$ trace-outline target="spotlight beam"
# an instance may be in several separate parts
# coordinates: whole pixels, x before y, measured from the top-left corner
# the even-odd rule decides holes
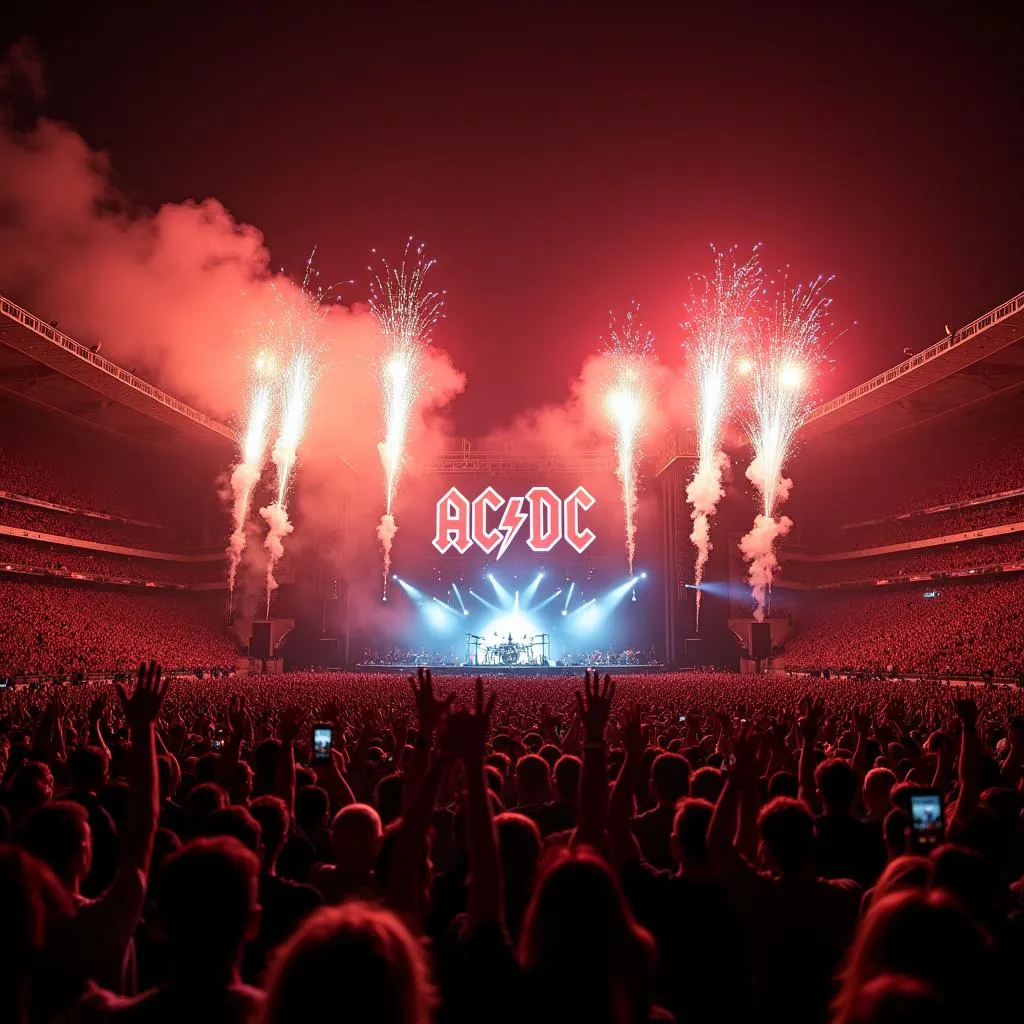
[[[500,583],[493,574],[488,574],[488,578],[492,585],[498,598],[504,607],[509,608],[512,604],[512,595]]]
[[[498,613],[501,609],[496,605],[481,596],[470,588],[469,594],[485,606]]]
[[[544,572],[540,571],[523,592],[521,603],[522,607],[527,608],[529,607],[536,594],[540,584],[544,576]]]
[[[439,598],[434,595],[433,601],[437,603],[440,607],[449,612],[454,616],[461,617],[461,613]]]
[[[563,592],[561,588],[559,588],[536,605],[531,611],[536,612],[552,602]]]
[[[461,610],[465,615],[467,612],[463,599],[456,584],[453,582],[451,585],[451,589],[455,596],[459,604]]]
[[[568,610],[575,588],[575,583],[573,580],[570,584],[563,608],[563,614],[567,614]]]

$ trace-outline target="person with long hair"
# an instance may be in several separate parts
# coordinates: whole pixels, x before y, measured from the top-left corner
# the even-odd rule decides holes
[[[901,975],[924,982],[948,1005],[955,1019],[988,1020],[988,1005],[992,995],[987,970],[989,946],[988,937],[955,898],[940,890],[925,892],[911,889],[892,893],[874,902],[860,924],[841,974],[841,987],[833,1005],[833,1024],[852,1024],[862,990],[877,977],[889,974]]]
[[[575,1019],[602,1024],[640,1024],[663,1015],[651,1004],[655,964],[655,945],[649,933],[638,925],[621,891],[618,880],[605,861],[587,847],[559,850],[543,867],[525,919],[518,954],[524,986],[525,1008],[540,1020],[561,1021]]]
[[[386,1024],[428,1024],[435,999],[424,950],[398,916],[386,908],[352,901],[341,906],[319,909],[276,953],[266,980],[266,1001],[261,1024],[291,1024],[298,1021],[326,1021],[338,1019]]]

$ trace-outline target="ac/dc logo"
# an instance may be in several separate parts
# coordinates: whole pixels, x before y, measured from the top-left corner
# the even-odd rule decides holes
[[[500,559],[524,525],[528,524],[527,544],[533,552],[550,552],[562,539],[580,554],[597,539],[593,530],[581,526],[581,513],[589,511],[597,501],[581,484],[563,501],[549,487],[534,487],[524,496],[503,497],[491,486],[470,501],[455,487],[450,488],[436,503],[436,527],[432,545],[443,555],[452,548],[464,555],[474,544],[488,554]]]

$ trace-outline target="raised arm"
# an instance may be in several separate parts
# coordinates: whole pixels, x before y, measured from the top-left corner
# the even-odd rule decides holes
[[[956,700],[954,706],[961,723],[961,746],[958,770],[959,774],[959,788],[956,801],[950,817],[950,829],[963,828],[970,824],[974,817],[979,803],[981,791],[981,772],[980,767],[981,749],[977,731],[978,710],[974,700],[970,697]]]
[[[221,753],[216,766],[216,781],[230,794],[234,791],[242,745],[246,738],[252,731],[252,724],[246,708],[246,697],[242,695],[233,695],[229,701],[228,719],[231,730],[230,736]]]
[[[857,738],[851,764],[857,784],[857,792],[860,792],[865,777],[869,768],[868,759],[868,742],[872,721],[869,704],[865,704],[854,708],[853,719]]]
[[[429,830],[441,781],[452,764],[443,753],[431,763],[413,800],[397,827],[393,856],[388,876],[387,899],[392,908],[406,915],[410,923],[422,929],[422,898],[421,885],[424,865],[427,855]]]
[[[90,704],[88,715],[89,730],[88,735],[88,743],[106,752],[109,757],[110,752],[102,732],[101,725],[105,716],[107,699],[106,694],[102,694]]]
[[[752,725],[748,724],[735,735],[733,744],[735,758],[717,801],[708,830],[707,840],[708,850],[712,860],[721,867],[735,865],[742,859],[738,857],[738,846],[746,847],[749,841],[746,835],[742,812],[748,812],[751,806],[756,807],[756,797],[751,805],[752,794],[749,790],[756,790],[758,776],[757,761],[758,737],[754,734]]]
[[[802,715],[798,723],[801,742],[798,771],[799,775],[799,795],[815,812],[819,807],[815,779],[815,741],[824,716],[825,706],[823,697],[812,699],[808,696],[801,701]]]
[[[281,798],[286,804],[290,817],[294,817],[295,787],[296,771],[295,767],[294,744],[306,716],[305,710],[293,706],[286,709],[280,718],[279,729],[280,750],[276,767],[273,786],[275,795]]]
[[[418,791],[428,769],[433,741],[442,717],[450,706],[454,698],[454,693],[440,699],[435,698],[430,669],[419,667],[416,678],[409,677],[409,685],[413,694],[417,716],[418,731],[411,758],[403,780],[402,796],[403,814],[407,810]]]
[[[584,690],[575,694],[584,737],[582,770],[581,774],[579,812],[575,840],[597,846],[603,841],[608,810],[608,786],[605,741],[605,734],[616,684],[607,673],[602,684],[596,671],[587,670],[584,679]]]
[[[647,744],[647,731],[642,725],[639,707],[635,704],[625,712],[622,731],[625,757],[613,787],[609,803],[607,827],[609,851],[615,865],[618,869],[638,855],[638,847],[628,828],[633,812],[633,798],[639,777],[642,757]]]
[[[499,848],[485,776],[484,757],[495,698],[493,692],[485,703],[482,679],[476,679],[475,711],[461,710],[451,713],[446,720],[440,737],[445,756],[462,761],[466,780],[467,833],[470,867],[468,906],[470,924],[474,927],[489,924],[504,925],[503,881]]]
[[[90,908],[91,924],[107,936],[113,936],[108,945],[123,956],[141,914],[159,813],[159,794],[154,725],[167,688],[159,666],[152,662],[140,665],[134,692],[130,698],[119,683],[118,692],[131,740],[128,777],[128,804],[125,831],[122,839],[117,869],[112,884]]]
[[[1019,788],[1024,764],[1024,722],[1019,718],[1015,718],[1010,724],[1007,737],[1008,751],[1000,770],[1001,781],[1003,785],[1015,790]]]

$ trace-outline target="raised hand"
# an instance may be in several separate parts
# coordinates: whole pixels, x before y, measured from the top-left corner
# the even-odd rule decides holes
[[[798,722],[801,738],[813,740],[816,736],[824,719],[825,711],[825,705],[824,698],[820,697],[812,699],[808,696],[801,701],[801,708],[802,716]]]
[[[579,717],[583,727],[586,743],[603,742],[607,724],[615,691],[615,683],[607,673],[601,683],[598,671],[589,669],[585,671],[583,692],[576,691],[576,699]]]
[[[734,762],[730,768],[730,775],[736,779],[737,783],[749,783],[756,782],[760,775],[758,752],[759,752],[760,736],[754,729],[753,723],[748,722],[745,726],[741,727],[735,735],[733,741]]]
[[[863,737],[867,737],[872,727],[872,719],[871,708],[869,704],[863,704],[853,708],[853,720],[856,733]]]
[[[391,727],[394,740],[394,748],[396,757],[400,755],[406,744],[409,732],[409,716],[406,714],[395,714],[391,720]]]
[[[953,701],[953,706],[957,716],[964,728],[971,730],[977,728],[978,710],[975,700],[971,697],[958,698]]]
[[[105,714],[107,701],[107,696],[103,694],[91,702],[88,711],[88,721],[91,728],[95,729],[96,725],[100,723]]]
[[[479,676],[475,683],[475,710],[461,709],[451,712],[442,721],[440,739],[442,752],[447,756],[469,763],[478,764],[483,761],[496,695],[491,693],[485,704],[483,682]]]
[[[306,718],[306,710],[297,706],[290,706],[283,711],[280,717],[279,728],[279,740],[284,744],[294,743]]]
[[[409,677],[409,682],[414,698],[420,732],[424,739],[429,739],[438,726],[442,716],[449,708],[454,698],[454,693],[440,699],[435,698],[433,688],[431,670],[420,667],[417,671],[417,678]]]
[[[622,742],[627,755],[632,758],[639,758],[648,744],[648,729],[643,726],[641,719],[641,715],[638,705],[634,703],[631,708],[627,708],[623,716],[622,731]]]
[[[131,729],[145,728],[153,723],[159,715],[160,708],[167,689],[167,682],[162,680],[162,669],[154,660],[147,665],[143,663],[139,666],[135,690],[130,699],[122,683],[117,683],[117,690],[125,719]]]
[[[232,735],[240,740],[252,735],[252,722],[246,706],[246,695],[235,695],[230,698],[228,713],[228,720]]]

